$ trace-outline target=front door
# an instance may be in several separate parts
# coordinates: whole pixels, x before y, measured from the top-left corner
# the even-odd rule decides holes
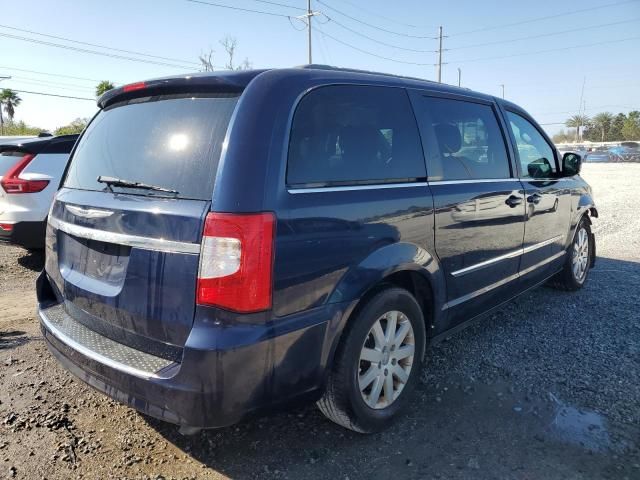
[[[438,97],[424,92],[414,92],[413,99],[422,132],[427,161],[429,183],[434,197],[435,220],[435,249],[446,275],[447,285],[447,325],[440,326],[439,330],[447,329],[500,303],[513,295],[517,279],[524,232],[526,204],[522,185],[512,170],[503,133],[493,104],[474,99],[451,97]]]
[[[520,269],[523,280],[527,285],[534,284],[540,279],[550,275],[562,260],[569,230],[571,203],[571,195],[568,183],[558,175],[558,161],[555,150],[535,125],[522,114],[506,111],[507,120],[517,148],[516,154],[521,181],[524,187],[526,199],[526,217],[523,253]]]

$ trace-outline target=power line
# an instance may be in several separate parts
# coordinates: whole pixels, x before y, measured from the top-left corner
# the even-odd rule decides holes
[[[192,3],[202,4],[215,7],[224,8],[233,10],[246,12],[266,15],[271,16],[288,18],[290,16],[284,14],[251,9],[244,8],[238,7],[212,2],[201,0],[185,0]]]
[[[3,33],[0,33],[0,36],[4,37],[28,42],[38,44],[69,50],[103,56],[118,59],[136,62],[162,66],[184,70],[189,67],[184,66],[144,59],[131,57],[92,50],[40,40]]]
[[[380,31],[391,34],[404,37],[418,39],[434,39],[437,37],[431,36],[424,36],[408,34],[391,30],[386,29],[363,21],[357,18],[343,12],[327,4],[321,0],[317,0],[318,2],[334,12],[351,20]],[[194,0],[188,0],[191,1],[196,1]]]
[[[636,2],[638,0],[623,0],[625,1],[620,1],[597,6],[556,14],[533,18],[517,22],[486,27],[452,34],[449,36],[458,36],[481,32],[525,24],[565,16],[606,8],[614,6],[632,3]]]
[[[22,90],[10,89],[13,91],[18,93],[39,95],[55,97],[71,99],[84,100],[89,101],[96,102],[96,98],[91,98],[71,96],[54,94],[42,92],[36,92],[32,91]]]
[[[285,4],[267,0],[251,0],[260,3],[272,5],[281,7],[286,8],[294,9],[300,11],[306,11],[306,9],[301,7],[293,6],[294,5]]]
[[[357,9],[367,13],[372,16],[374,16],[393,23],[404,26],[412,28],[417,28],[424,29],[430,27],[424,26],[420,26],[412,24],[401,22],[379,14],[372,11],[364,8],[360,5],[358,5],[350,1],[346,0],[342,0],[342,3],[346,3]],[[429,26],[432,28],[437,28],[433,26]]]
[[[343,41],[325,32],[319,32],[323,35],[331,39],[336,42],[367,55],[397,63],[410,65],[423,66],[434,66],[434,64],[421,63],[415,62],[411,62],[399,60],[393,58],[382,56],[360,48],[350,44],[350,43]],[[315,26],[312,30],[318,31]]]
[[[295,17],[288,17],[289,22],[292,27],[295,30],[301,32],[301,31],[305,31],[307,30],[306,21],[305,23],[302,19]],[[298,20],[304,23],[304,26],[301,28],[296,27],[294,23],[293,24],[293,20]]]
[[[506,40],[502,40],[491,42],[468,45],[446,49],[449,51],[472,48],[496,45],[518,41],[565,34],[580,31],[606,27],[616,25],[638,21],[640,18],[632,19],[609,23],[594,25],[591,26],[553,32],[522,37]]]
[[[449,62],[451,64],[459,64],[483,61],[516,57],[534,55],[534,54],[549,53],[568,50],[572,49],[589,47],[622,42],[632,40],[640,39],[640,35],[635,37],[629,37],[621,39],[592,43],[552,49],[535,51],[509,55],[501,56],[479,58],[459,61],[454,60]]]
[[[396,49],[408,51],[412,52],[425,53],[434,53],[437,51],[433,50],[415,49],[403,47],[397,45],[391,44],[384,42],[362,33],[343,24],[339,22],[333,18],[323,14],[331,23],[335,24],[344,29],[354,34],[367,39],[373,42],[389,47]]]
[[[54,86],[60,86],[71,87],[79,89],[94,91],[94,87],[91,87],[86,85],[82,85],[74,84],[63,82],[47,81],[46,79],[41,79],[30,77],[19,76],[13,75],[12,78],[20,79],[24,81],[36,82]]]
[[[54,83],[35,79],[30,79],[27,77],[16,76],[12,76],[13,79],[17,79],[18,83],[23,83],[40,86],[48,86],[57,89],[68,90],[72,90],[79,91],[77,90],[88,91],[94,91],[94,89],[90,87],[82,86],[69,86],[69,84],[63,84],[52,82]]]
[[[318,30],[321,34],[321,43],[320,41],[321,48],[325,53],[326,51],[326,57],[328,60],[329,65],[330,64],[334,64],[333,63],[329,50],[328,46],[326,44],[324,33],[320,25],[320,23],[318,23],[318,27],[317,28]]]
[[[633,110],[631,109],[637,108],[628,105],[616,104],[609,104],[607,105],[602,105],[585,108],[585,110],[598,110],[606,108],[617,108],[628,109]],[[536,116],[562,114],[575,114],[575,109],[571,110],[565,111],[559,111],[547,112],[537,113]]]
[[[85,81],[96,82],[101,82],[102,80],[83,77],[73,76],[61,74],[52,73],[25,69],[13,67],[4,66],[0,66],[0,68],[9,70],[13,70],[22,72],[33,73],[42,75],[73,79]]]
[[[168,57],[159,56],[146,53],[128,50],[120,49],[104,45],[91,43],[64,37],[57,36],[20,28],[0,24],[0,27],[25,33],[33,34],[41,36],[88,46],[96,47],[124,53],[164,60],[174,62],[184,63],[194,65],[199,65],[195,62],[184,60]]]

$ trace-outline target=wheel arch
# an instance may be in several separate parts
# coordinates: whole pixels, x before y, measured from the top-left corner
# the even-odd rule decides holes
[[[398,287],[409,291],[417,300],[423,313],[428,342],[435,324],[440,321],[443,314],[442,307],[446,301],[445,280],[443,272],[436,257],[417,245],[408,243],[396,243],[378,249],[359,264],[348,271],[338,284],[330,298],[334,302],[350,300],[349,308],[346,308],[339,325],[335,325],[326,341],[326,361],[328,366],[332,365],[336,352],[350,319],[356,315],[372,297],[385,288]]]
[[[575,217],[575,221],[571,223],[569,234],[566,243],[566,249],[570,248],[573,243],[577,230],[583,219],[589,224],[589,232],[591,244],[590,262],[590,266],[592,269],[596,262],[596,247],[595,236],[591,230],[591,226],[593,225],[592,217],[598,218],[598,213],[596,207],[591,204],[580,210],[580,213]]]
[[[592,218],[598,218],[599,214],[592,196],[590,192],[582,192],[579,197],[571,218],[571,221],[565,243],[565,248],[569,248],[572,242],[578,227],[583,218],[586,218],[590,225],[593,225]]]

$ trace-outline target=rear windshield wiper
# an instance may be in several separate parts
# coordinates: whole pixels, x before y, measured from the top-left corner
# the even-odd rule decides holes
[[[175,194],[179,194],[178,191],[158,186],[147,184],[140,182],[131,181],[109,176],[101,175],[97,177],[97,182],[106,184],[109,190],[113,191],[112,188],[114,186],[118,187],[133,188],[148,190],[153,191],[165,192]]]

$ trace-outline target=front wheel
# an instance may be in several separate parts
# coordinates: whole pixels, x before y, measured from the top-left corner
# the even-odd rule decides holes
[[[325,394],[318,403],[318,407],[329,419],[342,426],[361,433],[372,433],[386,428],[400,412],[419,378],[425,349],[426,330],[421,308],[415,299],[408,291],[398,288],[389,288],[378,293],[369,300],[349,322],[329,373]]]
[[[583,217],[576,230],[573,241],[568,250],[567,255],[563,269],[551,280],[550,285],[561,290],[571,291],[575,291],[582,288],[587,278],[591,263],[594,246],[589,221]]]

